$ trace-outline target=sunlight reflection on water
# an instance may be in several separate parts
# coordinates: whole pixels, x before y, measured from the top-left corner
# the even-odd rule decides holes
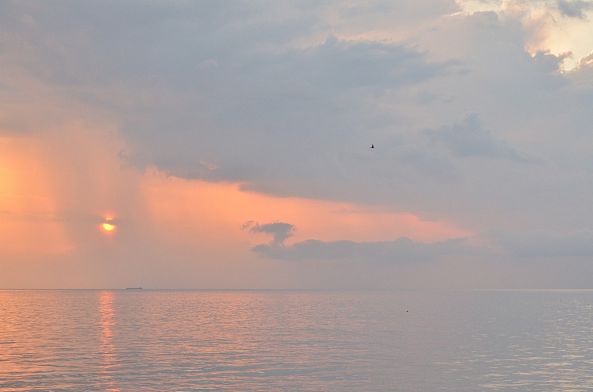
[[[265,391],[408,391],[545,390],[584,391],[593,389],[593,334],[593,292],[412,292],[199,291],[0,291],[0,391],[58,390],[79,391],[187,391],[194,390]]]

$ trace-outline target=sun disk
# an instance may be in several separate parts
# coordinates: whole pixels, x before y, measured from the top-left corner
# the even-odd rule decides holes
[[[116,227],[116,225],[108,220],[108,221],[102,223],[101,225],[101,229],[106,233],[110,233],[115,231]]]

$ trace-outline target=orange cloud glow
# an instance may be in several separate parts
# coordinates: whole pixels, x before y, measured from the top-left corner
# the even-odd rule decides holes
[[[35,140],[31,138],[14,138],[2,137],[0,141],[0,254],[11,255],[61,254],[67,252],[72,246],[59,219],[56,200],[52,196],[49,174],[42,158],[41,145]]]
[[[210,183],[205,181],[187,180],[171,177],[153,171],[145,174],[143,184],[146,200],[154,226],[165,229],[165,234],[179,241],[191,242],[194,237],[208,238],[209,242],[221,244],[233,238],[240,242],[253,241],[252,236],[241,230],[242,224],[253,219],[263,223],[281,221],[293,224],[298,228],[292,240],[297,241],[313,238],[328,241],[348,239],[358,241],[375,241],[392,240],[404,236],[417,240],[428,242],[471,235],[470,232],[445,222],[426,221],[411,213],[394,212],[348,203],[316,200],[292,197],[278,197],[242,190],[238,183]]]

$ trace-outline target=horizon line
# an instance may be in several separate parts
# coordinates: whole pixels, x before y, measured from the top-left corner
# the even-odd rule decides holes
[[[169,288],[119,287],[117,288],[0,288],[0,291],[126,291],[131,292],[154,291],[212,291],[295,291],[363,291],[387,292],[396,291],[440,291],[463,292],[584,292],[593,291],[593,288]]]

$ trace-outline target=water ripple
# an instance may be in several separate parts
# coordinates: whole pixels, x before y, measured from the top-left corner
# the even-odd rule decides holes
[[[90,291],[0,291],[0,390],[5,391],[281,391],[522,391],[545,390],[580,391],[593,390],[593,375],[589,375],[593,362],[593,292],[458,292],[442,293],[420,292],[320,292]]]

